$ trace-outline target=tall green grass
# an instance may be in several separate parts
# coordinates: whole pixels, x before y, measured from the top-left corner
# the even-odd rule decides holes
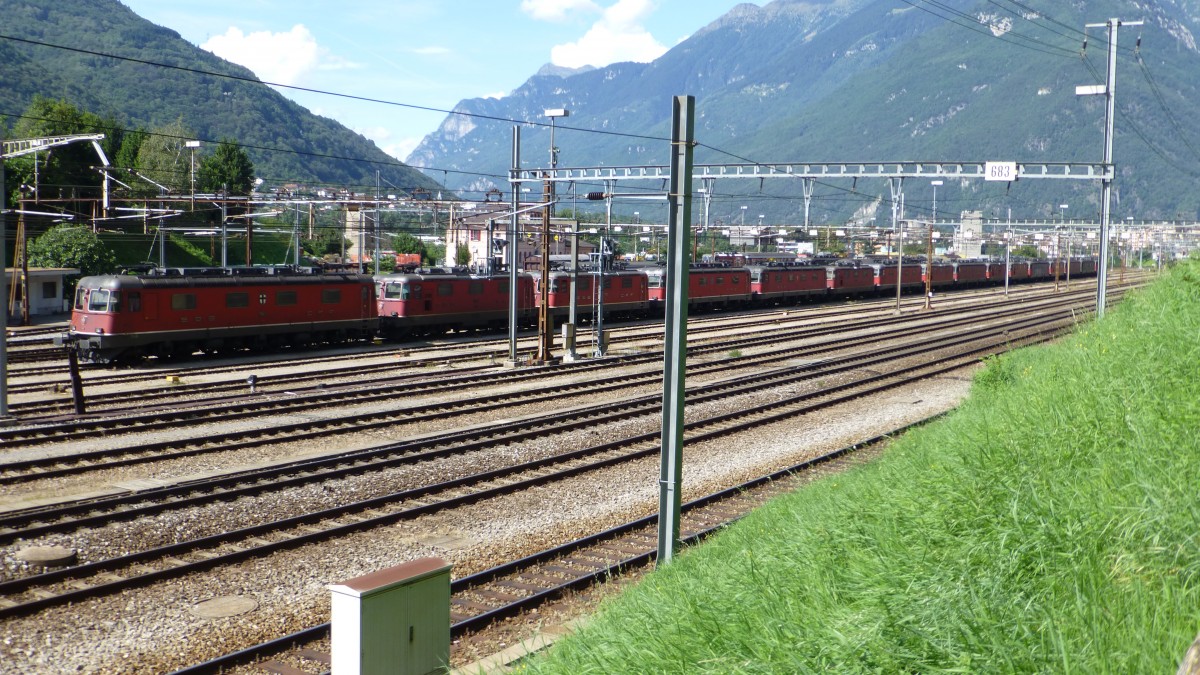
[[[535,673],[856,672],[1012,672],[1172,673],[1200,625],[1200,263],[1186,262],[1156,284],[1054,346],[1029,349],[993,359],[977,379],[970,399],[944,421],[910,433],[869,466],[816,483],[757,512],[604,606],[590,625],[524,666]]]

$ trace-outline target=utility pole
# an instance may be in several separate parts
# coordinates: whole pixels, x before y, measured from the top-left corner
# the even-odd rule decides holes
[[[518,232],[520,208],[520,196],[519,183],[515,181],[520,168],[520,126],[514,124],[512,142],[512,163],[510,183],[513,187],[511,197],[512,205],[508,238],[509,284],[509,363],[515,365],[517,361],[517,338],[519,318],[519,308],[518,301],[519,291],[517,266],[518,258]]]
[[[925,301],[924,308],[928,310],[932,309],[931,305],[932,291],[932,265],[934,249],[933,242],[933,233],[934,229],[931,224],[928,232],[927,247],[927,257],[926,255],[928,275],[926,273],[925,288]]]
[[[5,160],[3,150],[3,126],[0,124],[0,297],[7,297],[7,276],[4,272],[6,268],[7,208],[8,197],[6,187]],[[8,314],[8,309],[6,305],[0,313],[0,422],[9,417],[7,380],[8,374],[7,334]]]
[[[377,168],[376,173],[376,181],[375,185],[376,189],[375,200],[374,219],[372,232],[374,237],[374,276],[380,275],[380,244],[381,232],[379,224],[380,218],[379,200],[381,195],[381,179],[380,172]],[[451,224],[453,227],[453,217],[451,217]]]
[[[664,274],[666,283],[663,409],[662,413],[659,524],[657,565],[669,564],[674,558],[679,547],[686,367],[688,290],[690,265],[688,259],[690,229],[693,156],[694,115],[695,98],[691,96],[676,96],[673,101],[667,264]]]
[[[1085,24],[1085,29],[1106,27],[1108,31],[1108,62],[1106,85],[1076,86],[1076,95],[1096,95],[1103,94],[1106,98],[1105,129],[1103,163],[1106,177],[1102,179],[1102,191],[1097,293],[1097,316],[1102,319],[1105,313],[1109,241],[1108,243],[1112,185],[1116,173],[1113,164],[1113,144],[1115,113],[1116,56],[1118,27],[1122,25],[1137,26],[1143,25],[1142,21],[1123,22],[1116,18],[1110,18],[1106,23]]]
[[[540,302],[538,314],[539,335],[537,356],[535,360],[544,364],[552,361],[552,317],[549,311],[549,285],[550,213],[553,206],[553,182],[548,180],[544,182],[543,199],[545,203],[542,215],[542,231],[540,251],[540,272],[539,295]]]

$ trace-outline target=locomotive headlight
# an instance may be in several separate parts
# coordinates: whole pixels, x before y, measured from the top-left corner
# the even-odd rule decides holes
[[[394,317],[398,317],[398,312],[392,312],[391,316]]]
[[[104,334],[104,329],[102,328],[97,328],[96,331],[96,333],[101,335]]]

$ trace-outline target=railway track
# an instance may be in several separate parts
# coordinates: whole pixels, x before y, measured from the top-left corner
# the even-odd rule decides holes
[[[108,385],[162,382],[168,376],[186,378],[201,369],[206,375],[243,374],[250,368],[264,369],[286,366],[298,368],[318,362],[323,369],[334,363],[360,360],[366,355],[376,355],[387,358],[406,358],[415,351],[419,354],[413,360],[457,362],[474,359],[504,360],[508,357],[508,339],[484,336],[471,332],[436,341],[422,341],[355,350],[323,350],[314,356],[291,356],[285,359],[261,355],[248,355],[229,365],[224,358],[213,362],[195,358],[192,364],[180,367],[136,366],[135,372],[114,372],[111,367],[81,364],[87,385]],[[689,318],[689,332],[696,335],[728,329],[730,321],[741,321],[743,328],[753,328],[757,323],[756,316],[765,315],[761,322],[770,323],[772,315],[802,311],[810,319],[831,320],[868,311],[885,311],[894,308],[894,299],[870,299],[819,308],[814,305],[796,305],[786,308],[774,307],[736,313],[698,314]],[[60,376],[61,380],[10,383],[9,391],[15,394],[42,391],[57,384],[66,391],[65,356],[60,348],[47,348],[45,362],[55,362],[53,367],[15,368],[9,375],[15,378],[40,378]],[[618,346],[661,335],[661,321],[638,320],[613,324],[620,333],[610,339],[610,345]],[[995,295],[994,289],[957,290],[943,297],[961,302],[977,296]],[[1045,286],[1020,286],[1013,289],[1013,297],[1045,292]],[[524,331],[522,350],[533,351],[536,336]],[[42,402],[32,409],[36,415],[54,409],[54,402]],[[924,301],[905,297],[905,305],[914,309]],[[58,407],[64,410],[70,406],[69,402],[58,401]],[[14,363],[31,363],[35,361],[20,359]],[[158,391],[164,391],[164,387],[152,387]]]
[[[107,387],[120,383],[141,384],[136,390],[123,390],[119,397],[92,397],[90,404],[94,412],[83,417],[75,414],[70,403],[62,398],[11,404],[10,411],[26,425],[41,425],[63,420],[65,424],[104,417],[106,413],[94,414],[97,404],[107,411],[127,408],[154,411],[170,408],[163,400],[183,399],[182,404],[190,408],[201,407],[207,400],[236,401],[247,406],[253,397],[244,396],[248,389],[243,379],[200,384],[160,384],[167,377],[186,378],[197,371],[188,369],[114,376],[86,383]],[[290,396],[301,390],[344,391],[348,385],[330,387],[340,382],[351,382],[361,388],[395,386],[405,375],[405,367],[420,376],[420,370],[431,366],[461,368],[461,364],[488,359],[492,365],[505,353],[492,349],[493,342],[473,343],[467,353],[407,355],[406,351],[393,354],[398,360],[377,364],[363,363],[355,357],[341,356],[355,361],[350,365],[330,367],[326,363],[321,371],[265,375],[257,378],[257,388],[265,394],[275,390],[284,390]],[[842,328],[895,322],[895,318],[864,318],[858,310],[839,309],[796,315],[789,311],[750,315],[753,319],[747,321],[740,317],[739,331],[797,321],[821,321],[849,316],[855,319],[854,324],[839,324]],[[705,335],[730,331],[730,316],[704,320],[699,327],[689,327],[690,343],[702,343]],[[240,365],[226,368],[204,369],[204,374],[235,373],[243,377],[250,368]],[[632,335],[621,340],[632,342],[644,337],[643,331],[658,331],[658,326],[631,327]],[[1013,299],[997,299],[992,306],[1008,306],[1020,301]],[[28,386],[46,388],[45,382]],[[572,367],[579,371],[584,365],[578,363]],[[157,381],[152,385],[146,382],[149,377]],[[506,344],[498,341],[493,344],[497,347]],[[36,438],[37,434],[29,434],[26,438]],[[0,448],[4,441],[0,434]]]
[[[657,514],[641,518],[451,581],[451,636],[454,640],[487,628],[491,623],[532,611],[574,590],[580,590],[611,579],[616,579],[657,560]],[[928,419],[850,446],[840,448],[806,461],[681,504],[680,543],[691,546],[736,521],[773,498],[797,489],[803,473],[866,448],[880,444],[912,427],[927,423]],[[281,672],[280,666],[303,669],[309,664],[328,665],[329,622],[175,671],[172,675],[206,675],[224,672],[239,666],[257,662],[260,668]]]
[[[651,432],[518,464],[496,468],[447,481],[197,538],[59,570],[0,582],[0,618],[22,614],[257,557],[304,544],[329,539],[557,481],[656,454],[659,449],[658,432]],[[945,341],[938,349],[956,348],[965,352],[948,360],[936,360],[882,372],[848,383],[829,386],[811,393],[692,422],[685,426],[687,444],[721,437],[905,385],[914,379],[930,377],[962,368],[983,356],[1031,342],[1050,339],[1072,320],[1065,312],[1053,326],[1037,320],[1024,336],[1015,336],[1012,329],[998,329],[988,336],[978,334]],[[687,395],[689,405],[709,400],[811,378],[822,370],[798,366],[707,385]],[[877,368],[896,362],[905,350],[846,357],[839,368]],[[546,419],[518,433],[542,435],[582,423],[597,424],[595,417],[582,421],[577,410],[559,419]],[[173,496],[167,503],[115,509],[106,518],[124,520],[144,516],[147,509],[179,508],[185,500]],[[641,412],[623,411],[618,415],[656,415],[659,397],[652,396],[629,402]],[[463,440],[458,440],[448,447],[387,460],[402,463],[428,458],[427,452],[461,453]],[[17,529],[4,522],[7,541],[46,531],[46,525]],[[99,524],[94,514],[52,525],[70,530]],[[515,439],[487,431],[474,441],[481,445],[511,444]],[[933,346],[927,343],[906,347],[912,355],[929,353]],[[231,493],[209,494],[206,499],[226,501],[234,497]]]
[[[577,376],[588,371],[607,372],[616,364],[626,366],[656,366],[662,357],[654,353],[599,360],[569,366],[557,365],[519,371],[469,373],[425,383],[373,383],[365,388],[327,389],[289,392],[288,397],[242,397],[230,402],[228,395],[206,408],[202,403],[182,410],[170,409],[123,417],[80,420],[0,431],[0,449],[85,440],[97,435],[135,431],[143,433],[161,429],[179,429],[182,424],[228,423],[268,413],[279,414],[305,410],[335,401],[343,404],[393,400],[396,396],[417,397],[496,384],[537,383],[558,372]],[[109,448],[66,456],[11,460],[0,465],[0,480],[15,482],[42,479],[205,452],[220,452],[247,436],[263,438],[265,443],[284,436],[295,441],[328,432],[328,427],[361,430],[395,425],[405,420],[467,414],[503,405],[503,397],[492,394],[474,397],[463,397],[451,404],[443,403],[403,406],[383,411],[332,416],[317,423],[307,420],[260,429],[206,435],[202,441],[189,442],[181,438],[123,448]],[[787,341],[808,340],[856,329],[871,328],[872,333],[849,339],[837,337],[802,347],[784,347],[748,356],[724,359],[718,364],[695,363],[688,368],[691,376],[732,367],[769,366],[781,360],[868,345],[896,339],[892,325],[912,322],[915,330],[928,327],[943,329],[975,323],[972,311],[961,311],[953,319],[947,314],[893,317],[812,329],[800,328],[688,348],[691,357],[759,347]],[[655,381],[661,376],[656,370],[636,377],[624,374],[577,382],[570,388],[577,392],[619,391],[626,388]],[[1060,304],[1070,307],[1072,299],[1058,295],[1043,304],[1048,309]],[[549,401],[565,392],[562,388],[542,397]]]

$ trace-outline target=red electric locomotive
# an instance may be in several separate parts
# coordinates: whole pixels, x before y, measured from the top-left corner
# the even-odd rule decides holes
[[[779,265],[753,265],[746,267],[749,273],[752,302],[759,305],[772,304],[790,304],[801,300],[825,297],[828,293],[826,282],[826,272],[824,266],[785,264]]]
[[[1034,280],[1044,280],[1053,278],[1053,273],[1050,261],[1040,260],[1036,260],[1029,263],[1029,279]]]
[[[882,293],[895,290],[898,272],[901,279],[902,292],[913,293],[923,291],[924,287],[919,263],[914,262],[905,262],[899,266],[893,262],[872,264],[876,287]]]
[[[508,276],[481,276],[434,271],[436,272],[386,275],[377,278],[379,328],[382,336],[389,339],[400,339],[408,336],[437,335],[452,330],[485,329],[501,329],[509,323],[509,294],[510,280]],[[521,273],[518,277],[517,299],[520,325],[527,325],[536,318],[534,311],[534,282],[531,274]]]
[[[693,264],[689,271],[688,305],[690,309],[735,307],[748,305],[751,295],[748,269],[739,268]],[[666,296],[666,288],[665,267],[652,267],[645,270],[647,276],[649,308],[652,313],[660,314],[664,311]]]
[[[987,266],[986,277],[989,284],[1003,284],[1005,277],[1005,263],[1001,261],[999,262],[989,262]]]
[[[981,261],[971,260],[957,261],[953,263],[953,277],[956,285],[962,287],[981,285],[986,282],[987,268],[987,263]]]
[[[147,355],[166,357],[190,354],[197,351],[251,350],[372,339],[377,326],[371,277],[357,274],[321,274],[306,270],[268,268],[157,269],[144,273],[84,277],[78,284],[68,332],[57,339],[77,352],[84,361],[104,363],[134,359]]]
[[[935,263],[931,265],[928,263],[921,263],[922,277],[922,281],[929,283],[931,288],[935,289],[953,286],[954,282],[954,269],[952,264],[948,263]]]
[[[604,272],[602,297],[605,317],[640,316],[645,314],[649,305],[647,275],[640,270],[616,270]],[[566,322],[569,316],[572,288],[572,276],[571,272],[553,271],[549,273],[548,307],[552,318],[557,325]],[[597,275],[591,271],[580,271],[577,276],[578,284],[576,303],[577,318],[587,318],[592,316],[596,298]],[[540,307],[540,293],[535,290],[534,299],[535,306]],[[535,289],[540,280],[535,279]]]
[[[854,263],[830,265],[826,267],[826,280],[829,293],[833,295],[846,296],[863,296],[874,292],[876,287],[875,282],[875,270],[870,266],[860,266]]]

